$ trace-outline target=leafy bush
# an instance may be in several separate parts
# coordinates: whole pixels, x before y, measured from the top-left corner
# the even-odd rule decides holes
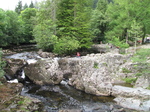
[[[123,48],[128,48],[129,46],[129,44],[127,44],[123,41],[120,41],[119,38],[115,37],[112,37],[111,41],[108,42],[110,43],[116,46],[116,47]]]
[[[132,71],[131,71],[126,68],[122,68],[122,72],[125,73],[132,73]]]
[[[2,61],[2,50],[0,48],[0,79],[4,74],[3,68],[5,65],[4,61]]]
[[[79,48],[79,42],[74,38],[69,37],[65,37],[60,39],[59,40],[54,46],[54,48],[53,52],[60,54],[69,54],[73,52],[75,50]]]
[[[131,58],[133,62],[144,63],[145,63],[148,57],[150,57],[150,49],[139,49],[135,55]]]
[[[48,51],[52,51],[54,46],[58,40],[56,34],[55,36],[53,31],[54,25],[53,26],[52,21],[48,20],[50,21],[44,21],[44,19],[42,23],[35,26],[33,32],[34,37],[35,37],[34,41],[37,43],[38,47],[44,50]]]
[[[135,83],[137,79],[138,78],[127,78],[123,79],[126,83]]]
[[[93,67],[98,69],[98,63],[96,62],[94,62],[94,66]]]

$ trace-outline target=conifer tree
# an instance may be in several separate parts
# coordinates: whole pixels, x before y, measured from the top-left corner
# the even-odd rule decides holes
[[[24,11],[27,7],[28,9],[28,6],[26,2],[24,6],[23,5],[23,9]]]
[[[19,15],[23,9],[22,2],[23,1],[19,0],[18,4],[15,9],[15,13],[16,11]]]
[[[108,4],[108,1],[106,0],[98,0],[97,5],[96,3],[96,7],[93,11],[92,17],[91,20],[91,28],[93,32],[92,32],[94,36],[94,42],[99,43],[100,41],[104,41],[105,39],[105,33],[107,29],[108,23],[108,21],[106,13],[107,8]]]
[[[29,8],[35,8],[33,1],[32,0],[29,6]]]

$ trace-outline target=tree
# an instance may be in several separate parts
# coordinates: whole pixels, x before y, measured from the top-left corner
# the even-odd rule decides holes
[[[80,48],[84,49],[85,48],[89,48],[92,44],[92,39],[93,39],[91,30],[90,29],[90,22],[92,11],[93,1],[89,0],[75,0],[74,7],[74,22],[75,36],[80,43]]]
[[[0,51],[0,78],[4,75],[4,71],[3,68],[5,65],[5,63],[2,59],[2,55],[3,53],[1,48]]]
[[[57,35],[59,38],[68,37],[66,36],[73,37],[74,35],[74,0],[61,0],[58,5],[57,20],[58,20],[57,25],[57,31],[58,29],[57,33]]]
[[[4,46],[8,45],[6,34],[5,34],[7,26],[6,15],[4,10],[0,9],[0,46]]]
[[[8,10],[8,11],[5,12],[6,16],[7,23],[7,27],[5,32],[5,36],[6,34],[8,44],[10,45],[14,44],[17,45],[23,42],[24,40],[23,36],[22,38],[23,34],[23,29],[22,25],[24,25],[20,22],[22,21],[19,21],[19,18],[17,13],[13,11]]]
[[[109,6],[107,12],[108,15],[107,16],[109,20],[109,31],[106,32],[106,35],[107,39],[111,39],[112,36],[119,37],[120,40],[126,40],[126,44],[130,39],[132,42],[132,38],[130,35],[129,37],[128,30],[132,29],[131,28],[131,26],[134,21],[134,20],[141,25],[142,25],[143,39],[144,37],[144,35],[149,32],[149,26],[150,20],[147,18],[150,16],[149,13],[150,2],[149,4],[148,0],[145,0],[141,2],[141,0],[121,0],[123,1],[118,0],[114,0],[114,2],[109,4]]]
[[[60,54],[73,54],[71,53],[75,52],[75,50],[79,48],[79,42],[76,38],[72,37],[66,37],[62,38],[58,39],[58,40],[54,46],[54,48],[53,52]]]
[[[35,8],[33,1],[32,0],[29,6],[29,8]]]
[[[108,23],[108,21],[106,13],[107,8],[108,4],[108,1],[106,0],[98,0],[97,4],[96,5],[96,9],[93,10],[93,12],[91,20],[91,29],[93,32],[94,38],[94,42],[98,42],[99,43],[100,41],[104,41],[105,39],[105,33],[107,29]]]
[[[23,10],[20,15],[21,22],[22,20],[24,24],[24,35],[25,43],[29,43],[30,41],[34,39],[33,36],[32,31],[33,33],[34,20],[33,19],[36,15],[36,9],[34,8],[28,8],[24,10]]]
[[[24,6],[23,5],[23,9],[24,11],[27,7],[28,9],[28,6],[26,2]]]
[[[24,40],[22,36],[23,34],[23,26],[22,28],[23,24],[22,25],[21,21],[19,21],[18,14],[16,12],[12,11],[9,10],[5,11],[1,9],[0,10],[0,46],[3,46],[1,47],[6,46],[14,45],[18,44],[17,45],[23,42]]]
[[[56,1],[47,0],[42,2],[41,2],[39,6],[39,11],[38,9],[37,14],[35,18],[35,23],[36,21],[35,26],[33,32],[35,38],[34,41],[37,42],[39,48],[41,48],[48,51],[52,51],[54,48],[55,43],[58,41],[56,34],[56,21],[55,14],[56,16],[55,12],[56,13],[55,11],[57,10],[55,4],[57,3],[55,3]]]
[[[142,37],[143,34],[142,29],[142,25],[141,25],[134,20],[132,24],[131,23],[131,28],[132,29],[128,30],[129,35],[134,39],[134,43],[136,44],[134,44],[135,48],[135,53],[136,51],[136,46],[138,39]]]
[[[58,40],[57,41],[57,36],[53,34],[53,27],[54,27],[51,21],[52,20],[42,20],[44,21],[34,27],[33,34],[35,38],[34,41],[37,42],[38,47],[44,49],[42,50],[51,51],[54,49],[54,46]]]
[[[22,2],[23,1],[19,0],[18,4],[15,9],[15,13],[16,11],[19,15],[23,9]]]

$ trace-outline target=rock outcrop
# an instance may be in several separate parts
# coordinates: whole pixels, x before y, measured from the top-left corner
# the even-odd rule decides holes
[[[51,84],[58,84],[62,81],[63,77],[63,75],[60,69],[59,70],[59,66],[58,63],[56,59],[47,60],[49,59],[45,60],[40,60],[34,63],[29,64],[24,70],[26,75],[27,76],[35,83],[40,85]]]
[[[117,74],[116,74],[119,69],[119,67],[127,61],[129,57],[129,55],[125,55],[109,53],[105,53],[107,54],[92,54],[85,56],[77,58],[68,58],[60,59],[59,61],[59,65],[65,77],[69,76],[68,77],[70,86],[71,85],[80,90],[82,90],[88,93],[98,95],[110,96],[111,95],[112,87],[116,80],[121,81],[122,81],[120,77],[122,77]]]
[[[145,89],[141,88],[133,88],[118,86],[114,86],[112,89],[112,95],[116,97],[116,98],[113,100],[117,102],[117,104],[118,104],[124,107],[124,108],[128,108],[142,111],[150,111],[150,90]]]
[[[14,59],[10,58],[12,59],[4,59],[4,60],[6,63],[6,67],[4,69],[5,73],[11,76],[13,76],[15,74],[17,70],[21,68],[23,66],[27,64],[28,63],[24,60],[20,59]]]

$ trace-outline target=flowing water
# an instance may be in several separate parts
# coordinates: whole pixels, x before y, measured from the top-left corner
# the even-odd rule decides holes
[[[66,81],[62,81],[61,84],[57,85],[49,85],[41,86],[33,84],[26,84],[22,90],[21,95],[26,96],[28,96],[39,99],[40,100],[44,103],[45,107],[45,110],[48,112],[57,112],[58,110],[69,109],[74,109],[81,110],[84,112],[112,112],[110,111],[114,108],[122,108],[118,106],[113,101],[114,97],[107,97],[97,96],[85,93],[85,92],[77,90],[74,88],[68,85]],[[6,56],[6,58],[23,59],[24,59],[29,63],[35,62],[37,60],[42,58],[35,53],[37,52],[21,52],[23,53],[18,53],[10,56]]]

